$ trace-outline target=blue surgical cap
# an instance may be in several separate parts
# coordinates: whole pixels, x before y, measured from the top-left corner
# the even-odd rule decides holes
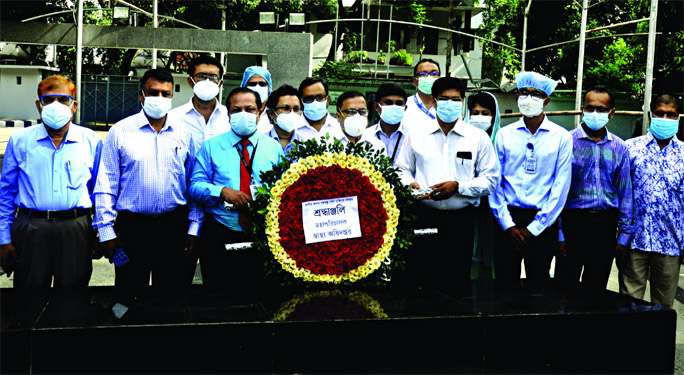
[[[552,94],[557,85],[557,82],[545,76],[535,72],[524,71],[516,74],[516,80],[517,88],[519,89],[527,87],[531,87],[543,91],[548,97]]]
[[[248,81],[252,76],[257,75],[262,77],[268,82],[269,88],[269,93],[272,92],[272,84],[270,72],[266,68],[259,66],[250,66],[245,69],[242,80],[241,87],[245,87]]]

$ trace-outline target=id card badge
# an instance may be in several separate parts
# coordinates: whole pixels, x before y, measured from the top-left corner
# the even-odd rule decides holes
[[[528,157],[525,162],[524,165],[525,172],[529,174],[535,174],[536,172],[537,162],[537,158],[535,157]]]
[[[252,198],[255,198],[256,196],[258,187],[262,186],[260,185],[262,184],[251,184],[249,188],[250,188],[250,190]]]

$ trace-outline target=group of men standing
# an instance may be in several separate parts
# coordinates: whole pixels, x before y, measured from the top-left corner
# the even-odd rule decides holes
[[[15,287],[38,287],[55,286],[87,286],[92,268],[90,258],[102,254],[116,263],[116,285],[132,293],[150,284],[164,288],[179,288],[190,284],[199,255],[204,285],[222,287],[261,283],[261,260],[251,250],[226,250],[225,243],[250,242],[248,206],[262,175],[280,161],[298,142],[325,137],[347,143],[370,143],[373,149],[384,153],[400,171],[402,182],[414,189],[429,189],[417,197],[414,211],[423,225],[437,229],[437,234],[418,240],[409,257],[408,266],[420,283],[467,289],[478,224],[476,207],[489,206],[495,234],[494,255],[496,282],[505,287],[519,287],[522,259],[530,287],[546,287],[553,256],[557,259],[556,277],[564,288],[575,289],[581,277],[583,287],[592,293],[605,289],[615,255],[620,271],[620,291],[642,299],[649,269],[654,303],[672,306],[684,244],[684,146],[677,138],[681,104],[674,96],[662,95],[652,102],[649,134],[624,142],[605,128],[615,112],[613,92],[598,86],[585,95],[582,125],[569,132],[543,114],[557,82],[531,71],[516,75],[518,106],[523,117],[498,131],[499,106],[467,103],[463,81],[442,75],[437,61],[421,59],[414,69],[415,96],[393,83],[378,86],[374,107],[380,117],[378,124],[368,125],[369,104],[361,91],[346,91],[337,100],[335,117],[328,112],[330,97],[326,81],[313,77],[305,78],[297,89],[286,84],[273,91],[270,74],[262,67],[248,67],[240,87],[229,92],[224,106],[218,100],[224,69],[217,59],[203,55],[190,64],[187,81],[195,94],[188,103],[172,110],[173,76],[163,69],[148,70],[141,78],[139,96],[142,110],[112,126],[103,144],[93,132],[70,122],[78,104],[74,100],[75,85],[59,75],[44,79],[39,86],[36,104],[44,124],[16,132],[8,142],[0,183],[0,239],[3,269],[16,271]]]

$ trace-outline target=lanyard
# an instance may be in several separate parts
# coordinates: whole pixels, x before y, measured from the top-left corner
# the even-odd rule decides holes
[[[251,153],[249,164],[247,162],[244,157],[242,151],[241,153],[240,147],[238,147],[239,143],[235,145],[236,151],[238,152],[241,162],[251,177],[253,173],[253,170],[252,168],[255,155],[257,150],[258,144],[258,139],[256,144],[253,148],[252,155]]]
[[[391,159],[391,160],[394,165],[394,162],[398,148],[399,148],[400,143],[403,133],[399,132],[399,133],[395,146],[394,150],[392,154]],[[376,132],[376,138],[379,140],[381,140],[378,134]],[[391,143],[391,137],[387,137],[390,138],[390,145]]]
[[[414,96],[414,99],[415,103],[418,107],[420,109],[428,116],[432,119],[435,119],[435,117],[433,114],[429,113],[429,111],[422,103],[418,101],[418,96],[417,92]]]

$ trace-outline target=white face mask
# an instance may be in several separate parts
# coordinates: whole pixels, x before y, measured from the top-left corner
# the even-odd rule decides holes
[[[476,115],[471,115],[469,120],[469,124],[476,127],[486,131],[492,126],[492,116]]]
[[[219,91],[219,85],[211,80],[207,79],[197,82],[196,82],[191,78],[194,84],[193,89],[194,93],[200,100],[205,101],[210,101],[218,95]]]
[[[526,117],[535,117],[541,114],[543,110],[544,104],[544,99],[532,97],[531,94],[527,96],[518,98],[518,106],[522,114]]]
[[[275,122],[278,127],[284,131],[288,133],[292,131],[301,124],[302,119],[301,115],[294,112],[287,113],[282,113],[278,115]]]
[[[256,85],[258,86],[247,86],[247,88],[259,94],[262,103],[266,102],[268,98],[268,94],[269,88],[268,86],[263,86]]]
[[[151,96],[149,97],[144,97],[143,109],[146,114],[151,118],[156,119],[161,119],[171,110],[172,106],[172,99],[159,96]]]
[[[72,116],[72,112],[71,109],[73,105],[73,101],[71,106],[67,106],[58,102],[59,101],[55,101],[49,105],[43,106],[41,104],[41,117],[44,123],[50,127],[54,129],[59,129],[63,127],[68,123]]]
[[[344,130],[349,136],[354,137],[359,137],[363,132],[366,127],[367,127],[368,121],[367,117],[362,116],[358,114],[351,116],[344,119]]]

